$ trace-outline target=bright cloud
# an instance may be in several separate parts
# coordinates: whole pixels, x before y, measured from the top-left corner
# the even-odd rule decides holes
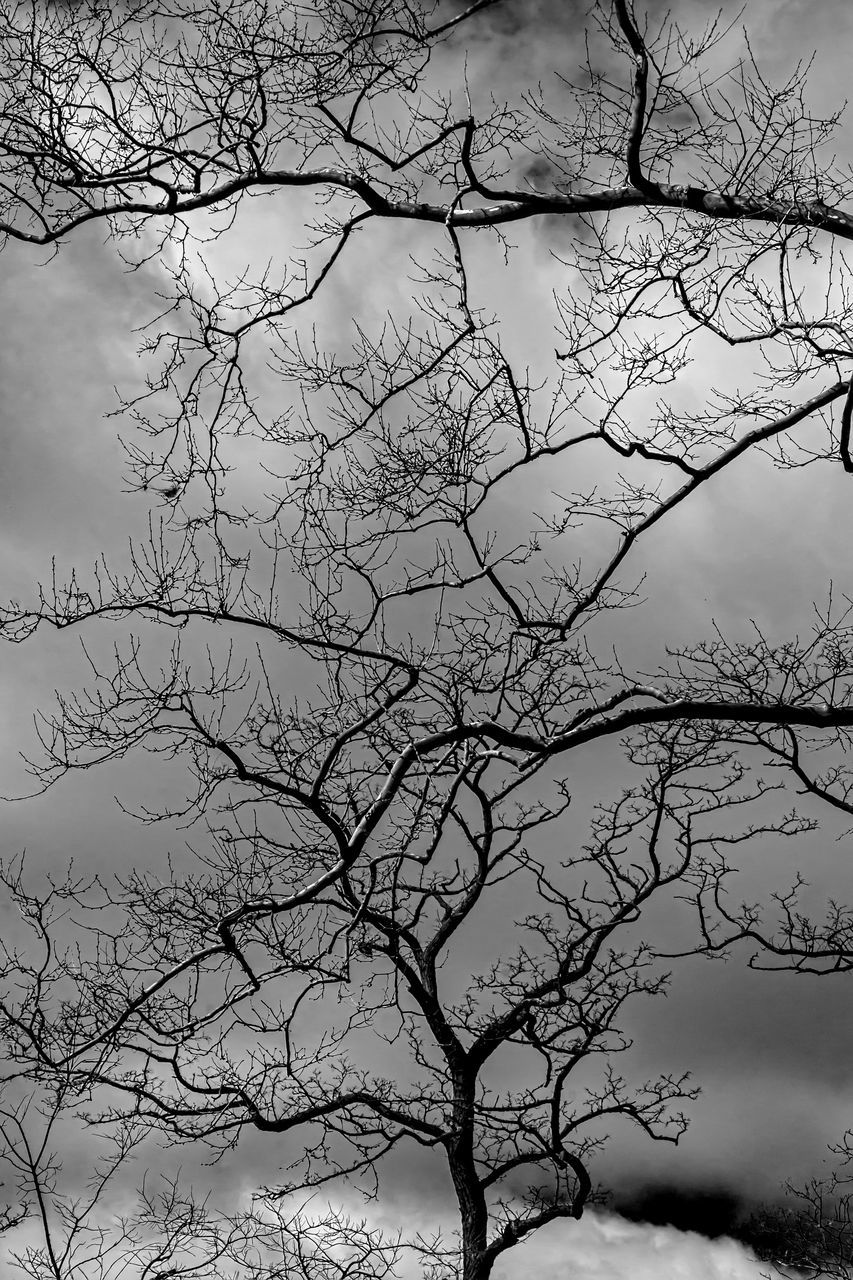
[[[759,1262],[741,1245],[729,1238],[710,1240],[697,1234],[667,1227],[633,1223],[611,1214],[587,1213],[578,1223],[560,1224],[540,1233],[536,1240],[518,1247],[496,1272],[495,1280],[520,1280],[524,1276],[537,1276],[541,1280],[757,1280],[778,1275],[774,1268]]]

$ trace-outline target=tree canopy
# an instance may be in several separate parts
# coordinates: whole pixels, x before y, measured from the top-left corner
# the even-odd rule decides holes
[[[837,117],[809,113],[802,70],[775,87],[720,16],[696,34],[621,0],[560,18],[577,47],[542,84],[525,84],[521,56],[531,11],[512,0],[426,6],[407,0],[88,0],[75,4],[0,3],[0,226],[6,255],[96,232],[157,286],[163,305],[142,323],[143,385],[123,390],[119,414],[130,503],[150,503],[150,536],[4,606],[0,631],[18,645],[47,627],[85,634],[92,680],[43,708],[29,765],[38,789],[107,763],[127,761],[128,803],[140,816],[193,828],[168,864],[30,878],[19,859],[6,864],[3,884],[19,916],[2,945],[3,1157],[23,1189],[9,1211],[10,1240],[36,1215],[42,1238],[18,1259],[33,1280],[181,1276],[382,1276],[420,1260],[428,1274],[486,1280],[498,1259],[550,1221],[577,1218],[598,1195],[594,1154],[624,1120],[658,1141],[678,1140],[695,1086],[677,1072],[646,1081],[618,1072],[626,1004],[664,991],[673,959],[750,942],[759,963],[830,972],[851,965],[851,915],[842,903],[814,924],[793,892],[743,906],[727,892],[729,874],[753,845],[813,831],[822,812],[853,813],[851,599],[822,583],[810,634],[778,640],[748,625],[681,643],[641,635],[648,546],[745,467],[852,469],[853,351],[848,335],[851,174],[837,156]],[[107,1221],[104,1206],[153,1137],[228,1158],[252,1132],[281,1144],[282,1178],[250,1203],[219,1213],[179,1182],[141,1183],[139,1210]],[[346,1179],[375,1196],[403,1151],[442,1180],[459,1219],[456,1237],[387,1236],[334,1207]],[[55,1150],[83,1117],[113,1141],[85,1199],[64,1191]],[[145,794],[145,752],[161,756],[177,784],[164,803]],[[553,295],[531,299],[527,267],[546,242],[554,268]]]

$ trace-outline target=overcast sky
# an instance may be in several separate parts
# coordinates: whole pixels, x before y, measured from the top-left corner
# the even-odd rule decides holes
[[[701,1228],[704,1193],[734,1207],[773,1196],[786,1177],[798,1181],[821,1170],[827,1145],[853,1124],[853,1027],[850,977],[818,979],[747,973],[741,958],[724,965],[697,961],[678,967],[669,999],[639,1006],[630,1016],[638,1075],[690,1069],[704,1090],[678,1151],[630,1138],[615,1145],[605,1167],[631,1213],[655,1191],[678,1191],[697,1208],[693,1225]],[[55,259],[10,243],[0,258],[0,433],[0,595],[27,599],[34,579],[49,575],[51,558],[83,565],[143,529],[150,505],[146,495],[127,494],[116,436],[114,385],[131,391],[140,372],[133,327],[156,305],[157,265],[128,275],[99,230],[89,229],[68,239]],[[637,620],[636,644],[652,651],[664,633],[679,640],[702,637],[713,618],[726,629],[752,617],[775,633],[808,629],[812,600],[830,579],[852,593],[853,480],[838,467],[781,473],[756,464],[707,489],[682,517],[648,541],[643,558],[651,609]],[[560,1225],[504,1262],[506,1280],[529,1273],[595,1280],[647,1277],[752,1277],[764,1272],[735,1243],[635,1224],[613,1215],[591,1215],[580,1224]],[[159,858],[175,833],[138,827],[111,799],[128,781],[117,769],[74,776],[42,798],[5,807],[1,851],[7,857],[26,847],[35,867],[62,866],[71,856],[90,869],[120,868]],[[847,94],[853,42],[853,11],[847,0],[751,0],[744,15],[756,54],[771,79],[816,50],[813,97],[818,110],[837,103]],[[32,711],[84,672],[76,638],[44,634],[27,646],[3,649],[0,792],[19,795],[29,786],[17,754],[32,747]],[[494,15],[468,50],[472,79],[480,84],[509,59],[520,85],[572,62],[580,46],[576,6],[544,0],[507,1],[518,21]],[[512,301],[508,324],[519,342],[554,346],[543,303],[560,281],[547,230],[518,228],[512,237],[519,247],[513,268],[481,280],[482,300]],[[765,851],[747,874],[783,885],[806,855],[811,883],[853,901],[853,849],[829,820],[824,834],[799,846]],[[337,322],[357,308],[365,291],[355,256],[345,262],[326,305]],[[244,1144],[235,1160],[247,1183],[274,1177],[277,1160],[258,1137]],[[288,242],[289,215],[267,200],[251,213],[256,242]],[[705,4],[677,2],[672,6],[685,25]],[[218,250],[223,269],[238,260],[232,242]],[[154,773],[140,783],[150,800],[161,782]],[[740,38],[735,31],[727,48],[736,53]]]

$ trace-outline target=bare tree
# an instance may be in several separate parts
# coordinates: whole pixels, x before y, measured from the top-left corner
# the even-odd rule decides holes
[[[692,39],[666,20],[657,31],[623,0],[590,11],[588,60],[575,77],[496,101],[465,63],[503,14],[524,33],[524,8],[507,0],[481,0],[460,11],[397,0],[37,3],[0,9],[0,164],[4,239],[54,247],[90,223],[102,224],[132,265],[153,263],[170,301],[147,330],[148,384],[122,404],[130,481],[161,505],[149,541],[4,609],[3,636],[22,644],[39,628],[129,624],[112,660],[91,640],[92,684],[45,713],[31,767],[39,786],[145,749],[186,766],[175,805],[138,814],[197,822],[200,834],[167,873],[137,868],[116,879],[30,884],[14,863],[3,880],[22,932],[3,941],[2,1026],[9,1087],[53,1099],[39,1124],[76,1111],[117,1134],[117,1169],[129,1169],[138,1135],[211,1146],[224,1157],[247,1130],[277,1135],[287,1168],[259,1217],[216,1217],[177,1190],[152,1196],[92,1252],[147,1276],[383,1274],[413,1249],[433,1272],[486,1280],[499,1256],[552,1219],[578,1217],[595,1192],[590,1159],[621,1117],[661,1140],[678,1140],[693,1089],[683,1077],[639,1082],[616,1074],[623,1005],[666,986],[660,953],[722,946],[706,913],[697,937],[653,936],[665,903],[714,900],[738,845],[808,831],[816,819],[793,809],[794,790],[847,805],[843,758],[853,721],[848,604],[818,613],[811,640],[715,639],[641,667],[624,611],[641,605],[641,546],[703,487],[757,454],[785,467],[827,461],[849,470],[853,380],[849,334],[849,180],[830,160],[834,120],[808,114],[801,75],[773,88],[747,58],[726,69],[721,22]],[[458,1241],[387,1240],[329,1210],[308,1227],[285,1199],[351,1179],[369,1196],[401,1147],[442,1169],[458,1210]],[[555,296],[556,355],[544,320],[535,366],[518,360],[519,340],[485,302],[490,269],[512,253],[507,224],[556,227],[571,290]],[[44,1244],[22,1267],[61,1280],[87,1274],[75,1249],[107,1194],[103,1172],[89,1201],[47,1214],[54,1179],[10,1100],[4,1150],[41,1212]],[[224,280],[214,254],[222,239],[254,245],[252,196],[264,193],[306,220],[307,247]],[[756,351],[753,382],[668,400],[665,389],[714,346]],[[336,286],[357,251],[388,318],[355,312],[340,331]],[[615,742],[624,754],[599,794],[572,798],[576,763]],[[388,283],[398,236],[410,258],[411,284]],[[588,489],[570,490],[575,458],[592,468]],[[272,1256],[250,1252],[267,1229],[278,1234]],[[816,748],[834,753],[828,774],[811,767]]]
[[[132,1275],[143,1280],[163,1280],[180,1276],[208,1280],[275,1280],[284,1275],[313,1280],[379,1280],[392,1273],[400,1252],[399,1245],[363,1223],[328,1209],[319,1213],[286,1212],[278,1201],[256,1197],[251,1206],[230,1214],[216,1213],[192,1189],[183,1187],[178,1176],[141,1172],[135,1195],[114,1197],[107,1213],[111,1180],[122,1177],[136,1157],[144,1126],[114,1122],[100,1140],[108,1145],[86,1170],[78,1155],[71,1177],[50,1144],[69,1140],[55,1131],[68,1118],[68,1100],[59,1086],[34,1109],[32,1095],[0,1115],[0,1158],[4,1172],[13,1172],[17,1202],[5,1212],[2,1227],[7,1232],[26,1222],[24,1240],[9,1249],[5,1262],[31,1280],[115,1280]]]
[[[851,1203],[849,1166],[851,1150],[849,1132],[840,1145],[830,1149],[837,1160],[836,1166],[828,1177],[811,1179],[803,1186],[785,1185],[786,1197],[776,1204],[763,1206],[749,1217],[737,1231],[738,1238],[751,1247],[760,1260],[771,1263],[785,1274],[793,1273],[817,1278],[830,1276],[836,1280],[847,1280],[853,1270],[853,1207]]]

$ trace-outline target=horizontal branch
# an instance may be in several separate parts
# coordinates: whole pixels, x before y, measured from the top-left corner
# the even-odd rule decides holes
[[[205,192],[180,193],[176,188],[155,201],[127,199],[88,209],[39,234],[22,230],[9,221],[0,221],[0,233],[14,239],[40,245],[52,244],[90,221],[118,216],[174,217],[217,207],[249,191],[273,187],[286,188],[324,186],[353,192],[377,217],[431,222],[462,229],[495,226],[537,217],[580,215],[637,207],[686,210],[717,220],[767,222],[777,225],[819,229],[840,238],[853,240],[853,214],[830,208],[820,201],[784,201],[679,184],[646,183],[644,189],[628,184],[582,193],[544,195],[526,191],[491,192],[482,187],[482,194],[498,201],[468,209],[460,207],[458,198],[446,204],[394,199],[383,194],[363,176],[345,168],[325,167],[312,170],[282,169],[249,172],[227,180]]]
[[[264,1117],[254,1106],[248,1103],[254,1126],[263,1131],[283,1133],[296,1127],[312,1123],[358,1106],[363,1107],[387,1122],[398,1125],[403,1129],[411,1129],[438,1141],[444,1140],[448,1134],[443,1126],[419,1119],[365,1090],[357,1090],[340,1094],[328,1101],[303,1108],[291,1116],[276,1119]]]

